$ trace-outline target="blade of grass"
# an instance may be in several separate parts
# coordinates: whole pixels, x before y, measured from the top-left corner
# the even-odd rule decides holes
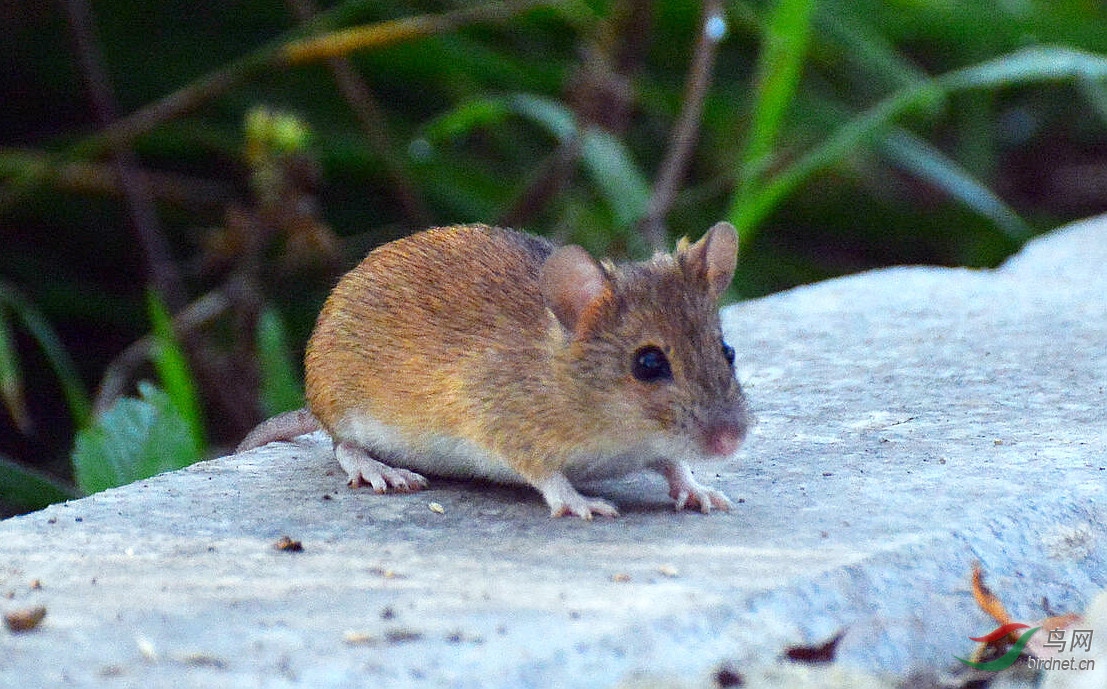
[[[617,137],[599,128],[588,128],[579,132],[572,112],[556,101],[529,94],[517,94],[508,101],[515,112],[540,125],[560,141],[565,141],[574,136],[581,136],[581,159],[587,172],[605,200],[617,227],[623,234],[640,243],[641,237],[631,237],[628,232],[646,213],[651,191],[645,176],[634,161],[630,151]]]
[[[843,45],[836,50],[863,71],[866,83],[876,80],[880,89],[901,88],[929,79],[928,75],[902,54],[882,35],[871,26],[858,17],[852,5],[838,6],[833,4],[820,6],[813,20],[820,33]]]
[[[423,127],[423,139],[428,143],[436,145],[466,136],[473,130],[485,126],[495,125],[511,115],[511,108],[504,98],[476,98],[462,103],[441,113]]]
[[[1107,79],[1107,57],[1061,47],[1047,47],[1032,48],[951,72],[931,80],[901,89],[843,125],[824,142],[758,188],[743,196],[737,193],[730,212],[730,219],[745,240],[753,236],[757,227],[782,200],[813,175],[839,162],[859,147],[871,143],[899,117],[920,108],[932,108],[949,94],[977,89],[996,89],[1038,82],[1092,79],[1096,81]]]
[[[908,171],[942,189],[969,208],[990,220],[1014,241],[1022,243],[1032,235],[1032,230],[1018,214],[982,183],[973,177],[969,172],[925,141],[902,129],[894,128],[880,144],[881,150]]]
[[[75,426],[79,428],[87,424],[91,414],[91,402],[75,365],[47,320],[43,315],[12,286],[0,280],[0,306],[7,305],[37,343],[59,381]]]
[[[264,411],[271,416],[303,406],[304,398],[296,366],[292,363],[286,328],[277,309],[267,305],[259,316],[257,331],[257,344],[261,378],[261,400]]]
[[[575,119],[571,111],[559,103],[550,99],[531,94],[517,94],[509,98],[508,103],[513,111],[541,125],[561,142],[578,134]]]
[[[1101,80],[1107,79],[1107,57],[1061,46],[1036,46],[948,73],[938,78],[938,83],[949,92],[987,88],[1000,88],[1024,84],[1082,79]]]
[[[173,330],[171,317],[165,305],[154,292],[148,292],[148,307],[155,341],[152,351],[152,359],[166,393],[184,420],[197,446],[204,447],[204,431],[202,411],[193,377],[182,347]]]
[[[11,417],[21,432],[27,434],[30,429],[30,422],[25,403],[23,383],[13,336],[6,308],[0,303],[0,396]]]
[[[783,121],[797,89],[809,40],[813,0],[779,0],[765,25],[758,64],[752,120],[744,149],[740,155],[738,169],[738,190],[729,215],[734,216],[736,207],[743,203],[748,194],[756,188],[772,161],[772,155]]]
[[[1103,81],[1084,76],[1079,79],[1079,87],[1085,99],[1095,110],[1101,120],[1107,125],[1107,85]]]
[[[732,207],[729,218],[738,230],[743,242],[751,239],[760,224],[784,198],[814,174],[835,164],[873,138],[897,116],[918,107],[925,107],[942,97],[942,90],[931,82],[907,89],[883,101],[842,126],[822,144],[806,154]]]
[[[645,215],[650,197],[650,188],[645,177],[634,162],[630,151],[621,140],[603,129],[589,128],[584,132],[582,140],[581,157],[592,179],[606,200],[619,230],[624,232],[631,229]]]
[[[23,510],[37,510],[51,504],[77,497],[76,489],[63,483],[15,462],[0,454],[0,502]]]

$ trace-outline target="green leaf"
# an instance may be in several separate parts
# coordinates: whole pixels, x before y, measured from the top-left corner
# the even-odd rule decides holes
[[[198,446],[202,446],[204,442],[203,418],[199,397],[185,354],[173,330],[171,317],[165,305],[155,293],[148,293],[148,306],[153,329],[154,343],[152,349],[152,359],[166,392],[173,401],[174,406],[186,423]]]
[[[261,405],[268,416],[303,407],[304,399],[297,370],[290,355],[291,349],[288,343],[287,330],[277,310],[268,305],[260,314],[257,329],[257,345],[259,358],[261,379]]]
[[[40,509],[48,505],[76,497],[76,491],[60,482],[19,464],[0,454],[0,502],[19,509],[29,511]]]
[[[631,152],[621,140],[603,129],[590,127],[579,133],[573,113],[558,102],[528,94],[516,94],[510,101],[513,110],[543,127],[560,141],[565,141],[576,135],[581,136],[581,159],[586,170],[612,213],[616,226],[621,230],[629,230],[645,215],[651,192],[648,182],[634,161]]]
[[[8,305],[38,344],[59,381],[75,426],[80,427],[86,424],[91,414],[91,402],[73,362],[45,317],[12,286],[0,280],[0,305]]]
[[[11,417],[15,422],[18,428],[25,434],[29,432],[30,426],[30,420],[26,409],[21,372],[10,326],[5,309],[0,303],[0,396]]]
[[[146,478],[165,471],[185,467],[200,459],[201,447],[186,418],[181,414],[168,394],[149,383],[141,382],[138,387],[142,398],[122,397],[90,426],[78,433],[72,459],[77,482],[83,492],[92,493]]]
[[[982,183],[977,180],[959,165],[923,140],[899,128],[894,128],[881,144],[882,151],[902,167],[919,177],[942,189],[969,208],[990,220],[1016,242],[1026,241],[1032,234],[1032,230],[1018,214]]]
[[[589,128],[584,134],[581,151],[582,159],[594,183],[603,196],[613,215],[617,227],[621,230],[629,230],[645,215],[651,192],[645,177],[634,162],[631,153],[621,141],[611,134],[599,128]]]
[[[758,62],[754,104],[749,134],[739,162],[739,197],[759,181],[771,162],[773,149],[784,118],[791,104],[798,86],[809,40],[813,0],[778,0],[765,28]]]

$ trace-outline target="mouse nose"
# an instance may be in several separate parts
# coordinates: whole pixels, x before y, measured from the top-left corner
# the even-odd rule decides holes
[[[704,428],[703,449],[708,455],[716,457],[725,457],[735,453],[745,438],[747,433],[748,424],[744,410],[739,409],[734,412],[719,418],[712,419]]]

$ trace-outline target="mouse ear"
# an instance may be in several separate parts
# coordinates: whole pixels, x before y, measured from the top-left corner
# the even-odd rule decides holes
[[[541,291],[546,304],[553,312],[564,328],[571,332],[576,332],[582,315],[609,289],[609,281],[601,266],[580,246],[570,245],[558,249],[546,259],[541,268],[539,278]]]
[[[677,252],[683,254],[683,264],[689,267],[707,280],[712,295],[718,297],[729,285],[735,273],[738,249],[738,236],[734,227],[729,222],[720,222],[712,226],[702,238],[694,244]]]

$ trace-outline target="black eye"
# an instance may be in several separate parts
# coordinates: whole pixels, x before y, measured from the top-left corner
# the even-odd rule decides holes
[[[672,379],[672,374],[669,362],[665,354],[657,346],[646,346],[639,349],[635,354],[632,372],[635,378],[643,382],[653,382]]]
[[[731,367],[733,367],[735,363],[736,355],[734,348],[729,345],[724,341],[722,344],[722,349],[724,356]]]

